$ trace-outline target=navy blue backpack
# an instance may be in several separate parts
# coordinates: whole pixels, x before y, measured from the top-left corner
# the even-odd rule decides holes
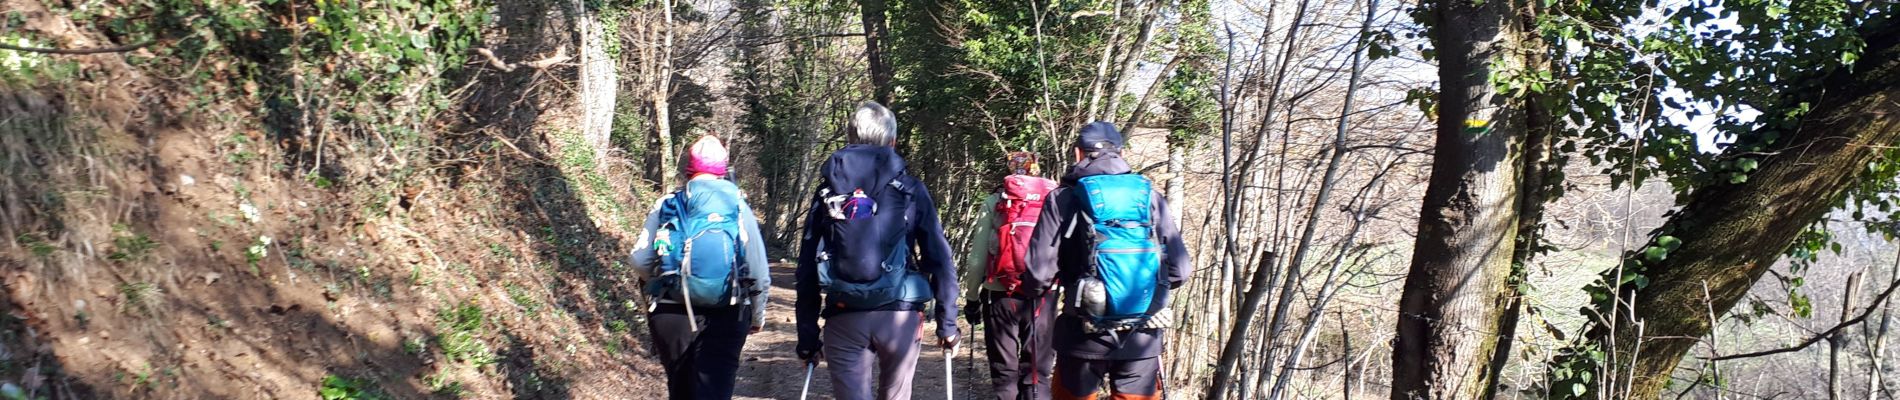
[[[834,193],[829,188],[821,190],[819,199],[829,216],[817,229],[819,282],[826,292],[825,303],[833,311],[858,311],[886,309],[895,303],[903,302],[915,305],[930,301],[932,292],[926,280],[911,267],[911,243],[909,235],[915,214],[910,193],[901,177],[881,187],[859,188],[848,194]]]

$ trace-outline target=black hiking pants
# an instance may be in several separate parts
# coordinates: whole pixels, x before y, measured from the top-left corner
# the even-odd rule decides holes
[[[1053,350],[1051,322],[1055,315],[1055,302],[1053,292],[1037,297],[986,291],[984,295],[984,332],[994,394],[998,400],[1051,400],[1050,379],[1057,356]]]
[[[1159,357],[1125,360],[1096,360],[1062,356],[1058,362],[1054,380],[1057,392],[1056,399],[1065,400],[1100,400],[1099,393],[1105,389],[1109,394],[1108,400],[1159,400],[1162,396],[1162,383]]]
[[[666,373],[669,398],[674,400],[695,399],[728,399],[733,397],[736,373],[741,359],[740,354],[749,333],[752,314],[747,306],[712,308],[695,307],[693,311],[699,322],[699,330],[696,334],[691,329],[684,306],[679,304],[658,304],[649,317],[649,327],[655,351]]]

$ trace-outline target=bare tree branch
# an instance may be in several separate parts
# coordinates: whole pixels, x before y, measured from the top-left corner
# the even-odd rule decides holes
[[[76,49],[41,48],[17,46],[0,43],[0,49],[26,52],[50,54],[75,55],[82,55],[108,53],[116,53],[133,51],[155,44],[156,40],[150,40],[134,44],[121,46],[100,48]]]
[[[1894,293],[1896,289],[1900,289],[1900,279],[1896,279],[1859,315],[1849,320],[1844,321],[1834,327],[1813,336],[1794,346],[1755,352],[1715,357],[1708,360],[1717,361],[1757,357],[1803,350],[1812,345],[1833,336],[1845,328],[1856,325],[1862,322],[1877,309]]]
[[[570,60],[571,56],[566,55],[565,46],[557,48],[553,56],[540,60],[517,63],[509,63],[502,60],[489,49],[485,48],[475,48],[474,51],[485,58],[490,66],[505,72],[511,72],[518,68],[523,67],[539,70],[547,68],[566,61]]]
[[[856,37],[864,36],[864,32],[842,32],[838,33],[828,33],[797,36],[781,36],[765,38],[742,38],[735,45],[741,47],[758,47],[771,45],[787,41],[797,41],[821,38]]]

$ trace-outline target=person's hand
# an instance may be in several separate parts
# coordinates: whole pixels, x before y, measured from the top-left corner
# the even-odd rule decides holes
[[[804,361],[807,364],[815,364],[823,357],[822,347],[818,345],[813,345],[808,349],[806,345],[801,344],[796,352],[799,359]]]
[[[973,327],[982,324],[985,318],[984,314],[984,310],[979,302],[973,299],[967,300],[963,308],[963,314]]]
[[[944,337],[940,337],[940,347],[953,351],[957,349],[959,337],[955,335]]]

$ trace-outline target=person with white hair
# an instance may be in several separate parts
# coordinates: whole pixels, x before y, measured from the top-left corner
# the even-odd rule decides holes
[[[909,399],[926,311],[938,322],[936,333],[943,348],[954,349],[959,333],[956,323],[959,290],[955,263],[932,197],[920,180],[906,174],[904,161],[895,151],[897,128],[893,113],[875,102],[863,102],[853,114],[847,146],[831,155],[822,168],[823,185],[813,197],[801,238],[796,275],[797,356],[811,365],[826,360],[836,399]],[[926,308],[934,300],[935,310]]]

